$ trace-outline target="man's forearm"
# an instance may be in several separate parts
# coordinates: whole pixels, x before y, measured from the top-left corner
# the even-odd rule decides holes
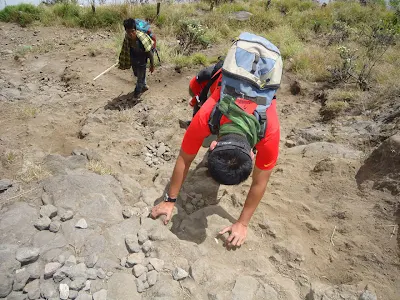
[[[150,65],[153,66],[154,66],[154,56],[151,50],[150,52],[149,50],[148,55],[150,61]]]
[[[182,185],[186,177],[191,164],[195,156],[196,155],[188,155],[186,154],[181,150],[176,162],[173,173],[172,175],[170,184],[169,193],[168,193],[171,198],[176,198],[178,195]]]
[[[272,171],[263,171],[259,169],[255,169],[253,175],[253,181],[247,196],[242,212],[238,220],[240,223],[246,226],[249,224],[250,220],[259,204],[265,192],[271,172]]]

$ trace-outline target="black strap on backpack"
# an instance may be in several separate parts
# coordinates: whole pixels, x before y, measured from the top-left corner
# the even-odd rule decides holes
[[[211,78],[208,82],[207,84],[202,90],[198,98],[198,105],[200,106],[204,104],[208,97],[208,93],[211,87],[219,77],[221,71],[220,71],[223,65],[224,60],[221,58],[220,59],[216,65],[215,65],[213,70],[211,74]]]

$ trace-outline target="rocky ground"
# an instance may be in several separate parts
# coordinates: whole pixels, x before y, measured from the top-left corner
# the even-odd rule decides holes
[[[376,149],[359,146],[370,136],[382,136],[378,121],[360,117],[322,124],[319,115],[320,104],[306,91],[295,96],[290,93],[291,78],[286,75],[278,96],[282,135],[280,159],[271,179],[267,193],[252,219],[247,242],[239,249],[229,251],[223,247],[223,238],[217,232],[239,216],[250,182],[234,187],[219,186],[208,177],[204,159],[205,149],[198,155],[181,192],[174,217],[167,227],[159,221],[148,218],[149,209],[163,195],[185,130],[179,128],[178,119],[188,119],[191,114],[188,104],[187,84],[197,70],[183,70],[179,73],[164,63],[148,78],[150,89],[139,101],[128,101],[134,85],[131,73],[115,69],[93,82],[94,77],[115,62],[114,34],[110,32],[92,32],[68,28],[21,28],[15,25],[0,23],[1,47],[0,84],[0,299],[13,299],[219,299],[317,300],[366,299],[399,300],[399,212],[400,136],[395,134]]]

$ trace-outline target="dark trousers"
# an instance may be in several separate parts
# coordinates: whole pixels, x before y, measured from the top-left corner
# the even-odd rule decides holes
[[[132,69],[134,74],[137,78],[136,86],[135,89],[135,93],[141,93],[143,89],[146,85],[146,66],[132,66]]]

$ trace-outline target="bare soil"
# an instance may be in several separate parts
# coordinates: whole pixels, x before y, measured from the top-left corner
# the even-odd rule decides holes
[[[192,113],[188,103],[188,83],[197,70],[183,69],[178,74],[171,65],[162,63],[148,79],[150,89],[137,102],[130,99],[135,80],[131,71],[112,70],[94,82],[93,78],[115,62],[114,33],[106,31],[91,31],[60,27],[21,28],[15,25],[0,23],[0,156],[0,178],[13,179],[20,182],[20,192],[28,190],[44,177],[52,175],[43,166],[43,159],[49,154],[69,155],[76,148],[88,149],[94,152],[105,170],[110,170],[117,179],[129,176],[136,179],[144,189],[167,183],[185,131],[179,127],[178,119],[189,119]],[[281,276],[294,280],[304,300],[313,282],[344,288],[350,286],[359,293],[367,284],[378,294],[378,299],[398,300],[400,287],[399,242],[395,216],[399,199],[388,190],[376,190],[369,186],[358,187],[355,176],[368,154],[351,147],[354,138],[344,135],[336,136],[341,145],[326,141],[288,148],[286,138],[292,131],[313,125],[318,128],[320,103],[315,102],[309,93],[293,96],[290,92],[290,80],[287,74],[278,95],[278,107],[282,130],[279,162],[273,174],[267,191],[251,222],[252,238],[258,247],[231,252],[218,248],[218,264],[230,264],[231,260],[243,262],[249,255],[269,257]],[[192,171],[184,188],[187,192],[203,193],[203,197],[210,204],[212,199],[234,219],[239,216],[250,181],[236,187],[217,187],[218,191],[211,196],[210,186],[196,185],[200,172]],[[144,161],[146,145],[162,142],[171,147],[172,159],[150,168]],[[177,228],[175,232],[180,238],[203,244],[204,238],[197,232],[184,234]],[[125,188],[127,203],[135,202],[135,191]],[[3,198],[2,206],[17,201],[22,201],[29,196],[9,200]],[[201,162],[206,149],[202,149],[193,168]],[[204,247],[217,247],[205,242]],[[31,50],[26,50],[26,45],[32,46]],[[247,267],[241,263],[238,269]]]

